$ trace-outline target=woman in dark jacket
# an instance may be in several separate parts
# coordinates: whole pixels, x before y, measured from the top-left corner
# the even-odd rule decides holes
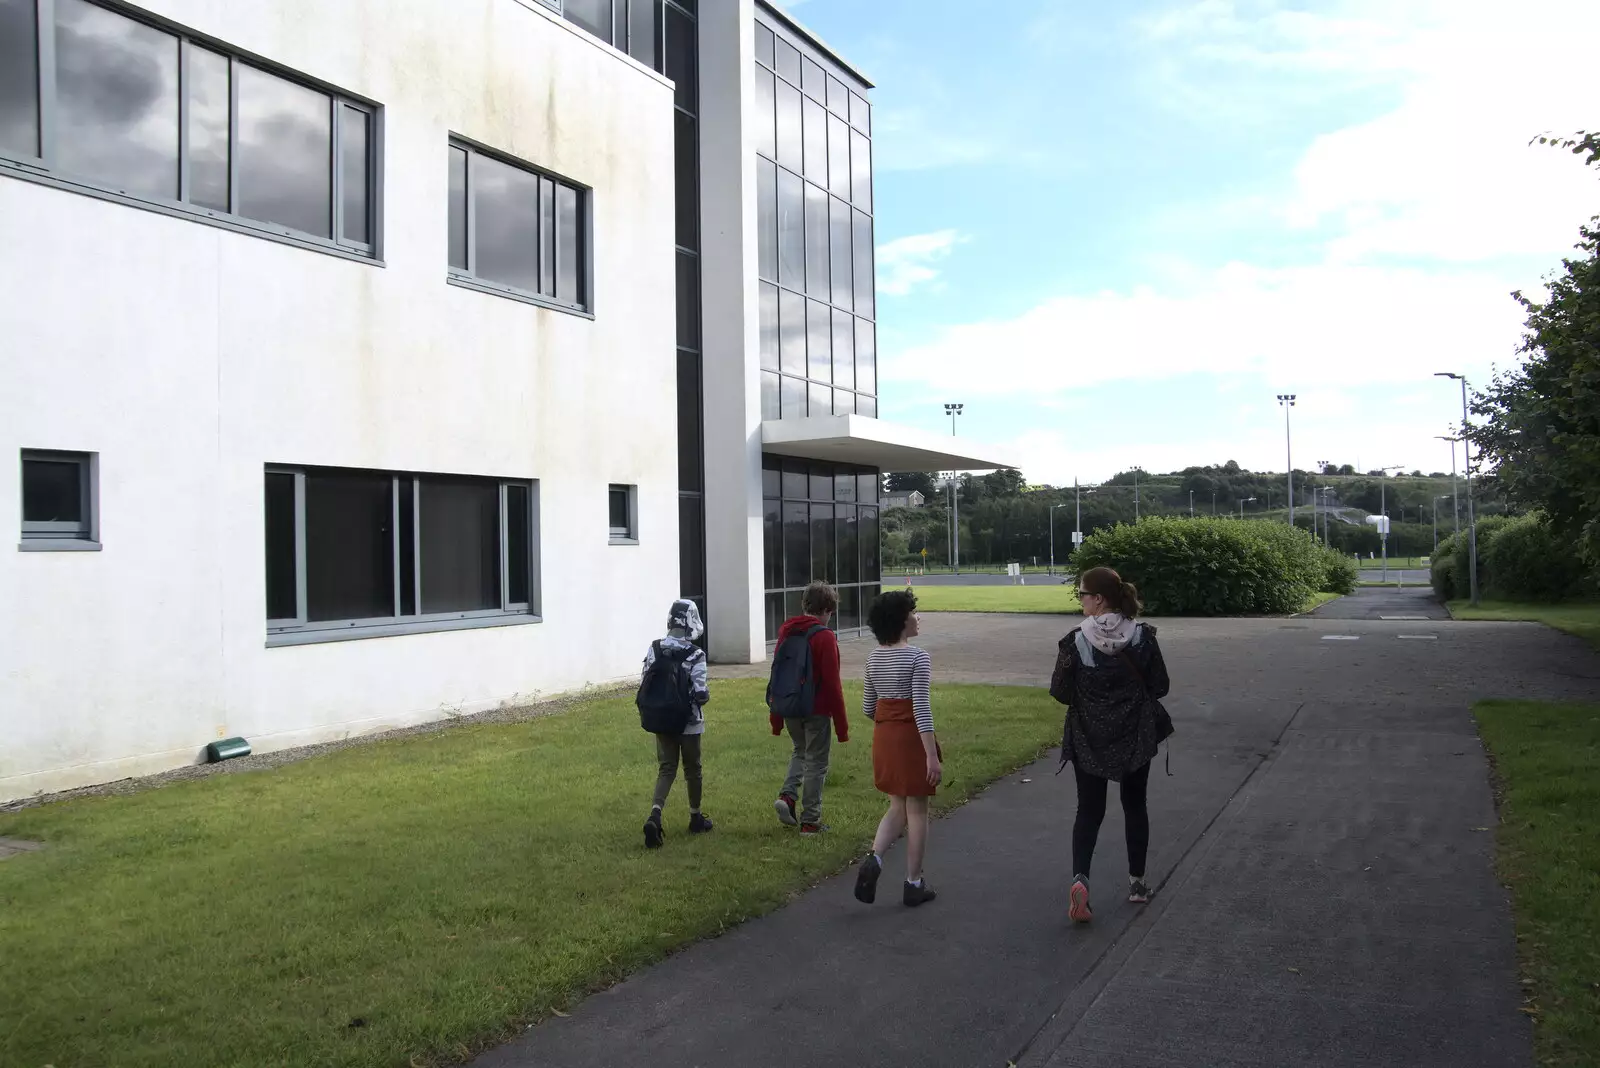
[[[1151,892],[1144,875],[1149,836],[1147,789],[1151,763],[1161,742],[1173,732],[1172,722],[1158,701],[1169,692],[1169,679],[1153,626],[1136,621],[1142,608],[1134,584],[1123,581],[1116,571],[1104,567],[1087,570],[1078,579],[1079,598],[1086,617],[1083,624],[1062,638],[1051,685],[1051,696],[1068,706],[1063,735],[1062,761],[1074,766],[1078,803],[1073,832],[1074,879],[1070,892],[1069,918],[1078,923],[1091,920],[1089,873],[1098,833],[1105,814],[1109,781],[1118,781],[1125,820],[1129,864],[1130,902],[1147,903]]]

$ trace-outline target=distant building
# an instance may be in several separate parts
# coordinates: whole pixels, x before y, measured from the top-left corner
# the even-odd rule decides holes
[[[907,494],[887,494],[882,499],[883,507],[887,509],[892,508],[902,508],[906,507],[919,508],[924,506],[926,502],[925,496],[919,491],[912,491]]]

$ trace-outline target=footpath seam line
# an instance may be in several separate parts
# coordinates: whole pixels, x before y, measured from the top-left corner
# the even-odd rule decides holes
[[[1167,876],[1156,886],[1152,901],[1160,905],[1158,909],[1146,909],[1130,923],[1121,936],[1107,946],[1067,993],[1055,1010],[1050,1013],[1005,1062],[1006,1068],[1022,1065],[1051,1024],[1067,1015],[1069,1005],[1087,1000],[1061,1038],[1046,1050],[1041,1050],[1036,1064],[1042,1065],[1068,1043],[1082,1021],[1103,996],[1106,989],[1124,967],[1165,913],[1173,897],[1191,877],[1217,839],[1210,833],[1224,816],[1236,810],[1236,802],[1246,795],[1262,770],[1275,762],[1282,750],[1284,740],[1308,702],[1301,702],[1285,723],[1268,750],[1180,855]],[[1102,967],[1112,960],[1116,966],[1109,969]],[[1170,885],[1172,893],[1164,893]]]

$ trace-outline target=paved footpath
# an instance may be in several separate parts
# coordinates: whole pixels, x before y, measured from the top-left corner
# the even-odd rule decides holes
[[[1534,625],[1306,618],[1158,623],[1174,683],[1172,775],[1151,777],[1153,903],[1141,909],[1119,900],[1125,882],[1120,814],[1112,804],[1096,861],[1094,924],[1076,928],[1065,920],[1073,791],[1050,758],[1002,782],[934,826],[928,874],[941,899],[915,912],[888,900],[868,909],[851,899],[852,874],[842,872],[782,910],[679,953],[478,1060],[483,1068],[650,1065],[654,1068],[839,1065],[1142,1068],[1146,1066],[1531,1066],[1530,1032],[1520,1004],[1508,899],[1491,872],[1494,814],[1486,765],[1467,707],[1485,696],[1592,697],[1600,688],[1600,659],[1581,642]],[[925,615],[923,640],[940,678],[1043,685],[1067,617]],[[868,643],[845,645],[846,670],[859,673]],[[897,890],[902,852],[890,857],[882,888]],[[959,738],[946,738],[952,760],[959,760]]]

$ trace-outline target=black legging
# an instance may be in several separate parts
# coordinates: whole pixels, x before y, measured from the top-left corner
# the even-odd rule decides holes
[[[1073,829],[1073,866],[1075,875],[1088,876],[1100,827],[1106,811],[1108,780],[1085,773],[1074,764],[1078,801],[1077,812]],[[1144,876],[1149,839],[1149,820],[1147,806],[1147,790],[1150,765],[1146,764],[1135,772],[1125,774],[1120,784],[1121,803],[1123,808],[1129,863],[1129,874],[1136,877]]]

